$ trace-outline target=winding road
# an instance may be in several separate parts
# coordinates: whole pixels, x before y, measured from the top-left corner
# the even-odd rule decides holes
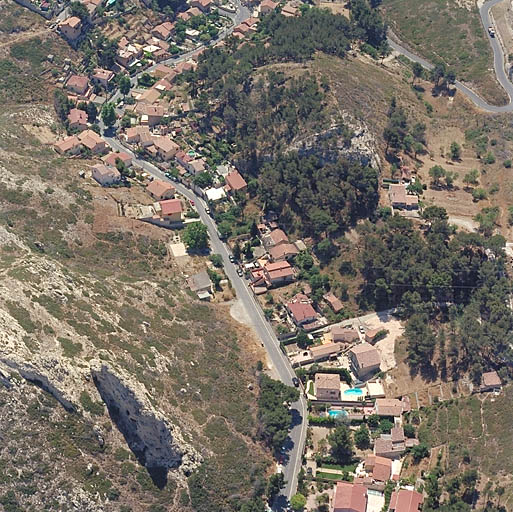
[[[230,261],[230,251],[220,238],[215,222],[206,212],[206,203],[183,184],[174,182],[172,183],[184,197],[194,202],[201,220],[207,226],[212,252],[221,255],[225,273],[230,280],[252,323],[256,333],[267,352],[274,368],[283,383],[290,385],[295,374],[287,357],[281,352],[278,340],[272,328],[266,319],[260,306],[249,289],[245,280],[237,275],[236,268]],[[296,492],[298,473],[301,467],[303,451],[306,439],[307,421],[307,401],[302,394],[300,398],[291,408],[293,423],[286,444],[285,460],[283,466],[283,471],[287,484],[273,504],[273,510],[278,511],[286,508],[291,497]],[[513,85],[509,80],[505,72],[503,50],[497,38],[492,38],[488,35],[494,55],[494,66],[497,79],[509,96],[509,103],[504,106],[495,106],[488,103],[458,80],[455,84],[456,88],[468,97],[480,108],[489,112],[497,113],[513,111]],[[155,178],[165,181],[170,181],[161,170],[151,163],[136,157],[132,151],[115,138],[104,133],[104,138],[113,150],[127,152],[133,157],[133,161]],[[225,13],[233,20],[233,26],[222,31],[213,43],[220,41],[229,35],[235,27],[250,17],[250,13],[247,7],[241,5],[240,0],[236,0],[237,12],[233,14]],[[424,68],[431,70],[434,66],[426,60],[414,54],[397,42],[389,38],[388,42],[393,49],[413,61],[421,64]],[[490,0],[479,9],[484,28],[488,34],[487,27],[491,25],[490,18],[490,8],[504,0]],[[165,64],[176,64],[190,58],[200,47],[177,57],[173,57],[163,62]],[[153,65],[130,78],[133,86],[137,83],[137,78],[144,72],[152,71],[157,65]],[[118,89],[109,100],[116,102],[121,96]]]
[[[292,387],[295,374],[287,357],[282,353],[277,337],[263,313],[262,309],[244,279],[238,276],[236,266],[230,262],[230,251],[220,238],[215,222],[206,211],[206,205],[204,201],[181,183],[172,182],[176,189],[185,197],[194,203],[202,222],[207,226],[212,252],[221,255],[225,272],[230,281],[250,320],[256,333],[267,353],[274,369],[283,383]],[[290,498],[296,493],[299,472],[302,464],[302,456],[306,440],[307,422],[307,402],[302,393],[299,400],[291,405],[292,423],[288,438],[285,443],[284,459],[282,469],[287,484],[275,500],[272,511],[280,511],[287,509]],[[160,169],[151,163],[137,157],[130,149],[113,136],[114,130],[109,136],[109,130],[105,131],[105,127],[100,120],[100,126],[104,134],[104,139],[112,150],[129,153],[136,164],[153,177],[167,182],[171,182]],[[249,18],[251,14],[248,8],[242,5],[240,0],[235,0],[236,13],[223,13],[231,18],[233,25],[221,31],[214,43],[227,37],[237,25]],[[189,58],[202,47],[193,50],[179,56],[170,58],[162,63],[175,65]],[[157,66],[155,64],[130,78],[133,86],[137,83],[137,79],[142,73],[151,71]],[[115,102],[122,96],[117,89],[108,101]],[[122,110],[117,108],[118,114],[122,114]]]
[[[173,182],[166,177],[163,172],[150,162],[137,158],[134,153],[117,139],[104,135],[104,138],[114,151],[122,151],[130,154],[134,162],[155,178],[171,183],[186,198],[193,201],[203,223],[207,226],[212,253],[220,254],[223,260],[224,271],[234,287],[237,297],[242,303],[258,337],[265,348],[275,370],[283,383],[292,386],[292,380],[295,374],[288,359],[281,351],[278,340],[272,328],[266,319],[260,306],[244,279],[238,276],[235,265],[230,262],[230,251],[220,238],[215,222],[206,212],[206,205],[204,201],[189,189],[179,182]],[[273,510],[279,511],[285,508],[291,496],[295,494],[297,487],[297,477],[301,466],[303,450],[306,438],[307,422],[307,407],[306,400],[301,393],[300,399],[291,406],[292,419],[292,427],[285,445],[287,450],[284,455],[286,459],[282,469],[287,483],[273,506]]]
[[[501,106],[492,105],[488,103],[468,87],[459,81],[455,82],[455,88],[471,99],[476,106],[488,112],[495,113],[513,112],[513,84],[508,78],[505,68],[505,59],[503,50],[498,37],[491,37],[488,32],[488,27],[492,25],[490,15],[490,8],[505,0],[489,0],[482,5],[479,9],[481,20],[485,31],[489,40],[494,56],[494,68],[497,79],[506,92],[509,98],[509,104]],[[425,68],[429,70],[433,69],[434,65],[410,51],[395,40],[389,37],[388,42],[392,49],[403,55],[413,62],[419,63]]]

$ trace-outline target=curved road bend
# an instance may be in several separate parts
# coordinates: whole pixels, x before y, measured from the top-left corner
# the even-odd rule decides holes
[[[489,0],[483,4],[479,10],[482,23],[490,43],[494,57],[494,68],[497,79],[506,92],[509,98],[509,104],[502,106],[497,106],[489,104],[473,91],[469,88],[459,81],[455,81],[455,87],[473,101],[476,106],[488,112],[496,113],[513,112],[513,84],[508,78],[505,70],[504,63],[505,62],[503,49],[497,37],[491,38],[488,32],[488,28],[491,24],[490,15],[490,8],[504,0]],[[423,67],[429,70],[434,68],[433,64],[411,52],[400,44],[388,37],[388,43],[393,49],[406,57],[411,61],[420,63]]]
[[[263,344],[279,377],[283,383],[292,386],[292,379],[295,374],[288,360],[281,350],[275,334],[270,325],[265,318],[261,308],[244,280],[237,275],[236,268],[229,260],[230,253],[226,245],[221,241],[214,221],[206,212],[204,202],[189,189],[179,182],[172,182],[154,165],[138,158],[117,139],[105,136],[104,138],[114,151],[121,151],[129,153],[137,164],[154,177],[172,183],[180,193],[188,199],[194,201],[202,222],[207,226],[212,251],[222,256],[225,273],[230,280],[250,319],[259,338]],[[307,422],[307,407],[305,398],[302,394],[299,400],[292,405],[293,426],[286,442],[287,450],[283,472],[287,483],[281,494],[276,501],[275,510],[280,510],[296,491],[297,485],[297,476],[301,466],[303,450],[306,438]]]

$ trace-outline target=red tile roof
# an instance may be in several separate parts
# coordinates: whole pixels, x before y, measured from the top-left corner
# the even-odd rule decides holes
[[[71,109],[68,115],[68,120],[71,124],[75,124],[86,125],[87,123],[88,117],[86,112],[85,111],[74,108],[72,109]]]
[[[384,457],[377,456],[373,455],[369,455],[365,460],[365,466],[368,471],[372,474],[373,479],[377,481],[384,482],[388,481],[391,477],[392,469],[392,461]]]
[[[175,187],[169,183],[161,180],[153,180],[147,187],[147,191],[151,194],[156,197],[162,197],[166,192],[170,191],[175,192]]]
[[[419,509],[423,501],[423,496],[418,492],[405,489],[401,489],[398,491],[394,491],[391,496],[389,510],[397,512],[418,512]]]
[[[131,162],[132,158],[128,153],[123,152],[117,153],[112,152],[102,158],[103,161],[108,165],[115,167],[116,165],[116,160],[119,159],[126,165],[127,163]]]
[[[244,189],[247,185],[246,181],[244,179],[237,170],[236,170],[232,172],[228,174],[227,174],[225,179],[227,184],[229,185],[230,189],[237,191],[238,190]]]
[[[496,371],[490,371],[492,372],[487,372],[482,374],[482,385],[486,387],[500,387],[502,383],[501,384],[501,380]]]
[[[182,213],[183,209],[181,201],[178,199],[170,199],[168,200],[160,201],[162,215],[171,215],[177,213]]]
[[[301,323],[308,319],[315,318],[319,315],[318,314],[310,303],[295,302],[297,303],[287,303],[287,308],[294,319],[296,323]]]
[[[361,484],[357,484],[345,482],[337,482],[337,485],[335,493],[333,512],[366,512],[367,502],[367,495],[366,488]]]
[[[88,83],[89,79],[85,76],[76,75],[72,75],[69,79],[66,85],[68,89],[72,88],[79,91],[83,91],[87,90]]]

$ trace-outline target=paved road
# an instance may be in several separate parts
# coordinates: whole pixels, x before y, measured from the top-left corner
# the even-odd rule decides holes
[[[258,336],[267,352],[272,363],[282,382],[288,385],[292,385],[292,379],[295,374],[288,360],[280,350],[279,343],[274,332],[264,316],[261,308],[248,288],[247,283],[237,275],[236,268],[229,260],[230,254],[225,244],[220,240],[216,225],[212,218],[206,213],[204,201],[180,183],[173,183],[177,190],[189,200],[193,200],[203,223],[207,226],[212,252],[222,255],[225,273],[230,280],[250,319]],[[307,419],[307,408],[306,399],[301,395],[300,399],[291,408],[293,423],[286,445],[285,460],[283,466],[283,472],[287,483],[281,494],[277,498],[273,508],[278,511],[283,509],[297,489],[297,476],[301,466],[303,450],[306,441]],[[170,181],[156,166],[138,158],[116,138],[104,134],[104,138],[113,150],[127,152],[131,154],[135,163],[156,178],[166,181]],[[251,16],[249,9],[241,4],[240,0],[233,0],[238,10],[234,13],[224,13],[232,19],[232,26],[220,32],[216,40],[212,41],[212,45],[224,39],[232,32],[234,27],[240,24]],[[170,58],[162,63],[175,65],[189,58],[203,46],[176,57]],[[151,72],[157,65],[156,64],[131,77],[132,86],[136,84],[138,76],[145,72]],[[111,97],[109,101],[116,102],[121,96],[118,89]],[[102,131],[106,128],[100,119],[99,123]],[[116,109],[119,115],[123,114],[123,109]]]
[[[455,81],[455,87],[473,101],[475,105],[484,110],[489,112],[496,113],[513,112],[513,85],[506,73],[504,65],[505,60],[503,51],[500,43],[498,37],[491,38],[488,32],[488,27],[492,25],[490,18],[490,9],[495,5],[505,0],[489,0],[483,4],[480,10],[481,20],[492,48],[494,56],[494,68],[497,79],[506,92],[509,98],[509,102],[507,105],[497,106],[489,104],[473,91],[469,88],[459,81]],[[395,40],[388,38],[388,42],[391,47],[412,61],[420,63],[423,67],[429,70],[433,69],[433,64],[411,52]]]
[[[181,194],[194,202],[202,222],[207,226],[212,252],[222,256],[225,273],[230,280],[250,319],[258,336],[263,344],[276,371],[282,382],[288,385],[292,385],[292,379],[295,375],[288,360],[280,349],[278,341],[274,332],[264,316],[260,306],[249,289],[245,280],[237,275],[236,268],[229,260],[230,253],[227,247],[220,239],[214,220],[206,213],[204,201],[180,183],[171,182]],[[301,466],[303,448],[306,440],[307,418],[307,407],[305,398],[301,396],[300,400],[292,405],[293,427],[286,443],[287,451],[285,455],[286,459],[283,470],[287,484],[282,493],[278,498],[273,510],[280,510],[296,491],[297,485],[297,476]],[[149,162],[139,159],[116,138],[103,136],[107,143],[116,151],[123,151],[132,155],[135,163],[139,165],[147,172],[156,178],[170,182],[158,168]]]

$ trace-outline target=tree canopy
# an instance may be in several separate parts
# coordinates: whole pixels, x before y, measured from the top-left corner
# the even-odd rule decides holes
[[[273,450],[279,451],[287,437],[291,422],[291,414],[287,407],[283,405],[286,402],[295,402],[299,397],[299,393],[297,389],[285,385],[279,381],[274,380],[263,374],[260,378],[260,393],[258,401],[258,415],[260,420],[261,428],[260,435]]]
[[[185,228],[183,232],[182,237],[188,249],[193,251],[206,249],[208,246],[208,236],[207,227],[200,222],[195,222],[190,224]]]

